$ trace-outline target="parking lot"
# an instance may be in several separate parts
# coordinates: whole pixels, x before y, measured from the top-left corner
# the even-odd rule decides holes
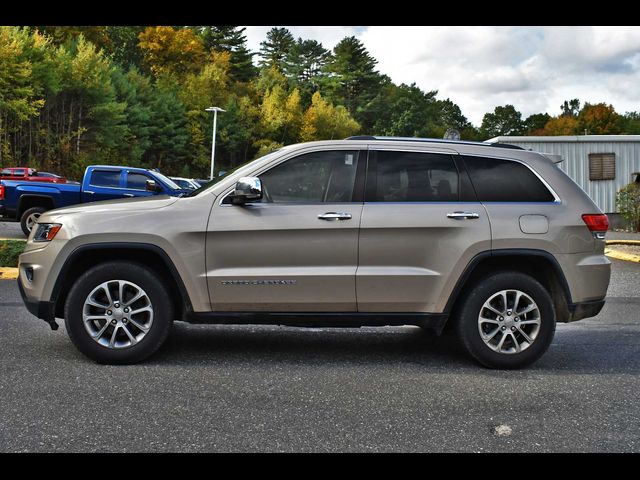
[[[162,451],[534,451],[639,451],[640,442],[640,265],[615,260],[608,302],[599,317],[559,327],[550,351],[537,364],[523,371],[493,371],[482,368],[466,357],[450,335],[438,338],[413,327],[347,329],[303,329],[275,327],[193,326],[178,322],[169,341],[158,354],[144,364],[121,367],[98,365],[86,359],[71,345],[63,326],[54,333],[45,323],[29,315],[21,302],[15,281],[0,280],[0,451],[97,451],[101,452]]]

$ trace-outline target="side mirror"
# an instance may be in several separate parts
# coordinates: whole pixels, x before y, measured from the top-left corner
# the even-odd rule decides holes
[[[157,193],[158,192],[162,192],[163,190],[162,186],[157,183],[156,181],[152,180],[147,180],[145,186],[145,190]]]
[[[242,177],[237,182],[232,197],[232,203],[238,205],[243,204],[262,199],[263,195],[261,179],[254,177]]]

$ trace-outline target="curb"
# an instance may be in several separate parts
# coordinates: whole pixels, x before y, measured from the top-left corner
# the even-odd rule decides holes
[[[623,252],[610,248],[605,248],[604,252],[606,256],[620,260],[628,261],[638,263],[640,263],[640,255],[635,254],[631,254]],[[605,242],[607,246],[614,245],[640,245],[640,241],[636,240],[608,240]]]
[[[18,278],[18,268],[14,267],[0,267],[0,279],[5,280],[14,280]]]
[[[27,240],[28,239],[10,238],[0,238],[0,241],[22,241],[26,242]]]

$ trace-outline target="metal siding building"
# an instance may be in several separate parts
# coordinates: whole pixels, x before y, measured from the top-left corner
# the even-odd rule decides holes
[[[615,197],[617,192],[620,188],[634,180],[633,173],[640,172],[640,135],[587,135],[585,136],[499,136],[487,141],[493,143],[506,143],[516,145],[529,150],[558,155],[564,160],[558,166],[564,171],[582,188],[605,213],[616,213]],[[615,178],[611,180],[589,180],[589,154],[601,154],[604,153],[615,153]]]

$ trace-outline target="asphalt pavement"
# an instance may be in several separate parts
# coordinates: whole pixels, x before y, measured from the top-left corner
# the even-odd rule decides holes
[[[0,281],[0,452],[63,451],[128,452],[147,451],[333,451],[596,452],[639,452],[640,440],[640,265],[615,260],[608,302],[599,317],[558,326],[556,338],[545,356],[530,368],[518,371],[493,371],[480,367],[464,354],[452,336],[437,337],[414,327],[343,329],[300,329],[283,327],[195,326],[177,322],[168,343],[145,364],[118,367],[98,365],[82,356],[69,341],[63,326],[55,332],[24,309],[14,281]]]
[[[12,222],[0,221],[0,239],[27,239],[22,230],[19,222]]]

